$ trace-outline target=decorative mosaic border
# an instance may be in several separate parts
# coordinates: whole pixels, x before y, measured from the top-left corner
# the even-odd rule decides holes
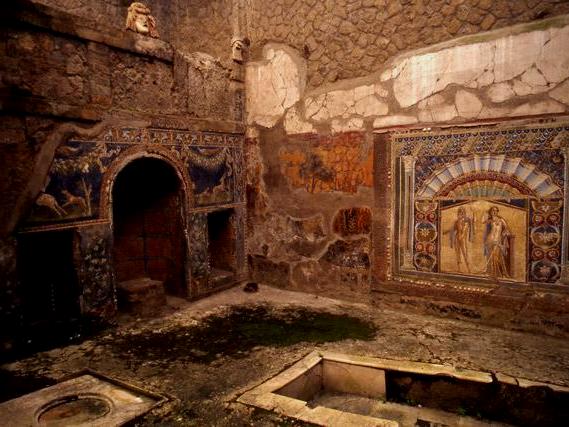
[[[212,209],[220,206],[237,205],[244,203],[244,163],[243,148],[244,136],[239,134],[145,128],[135,128],[121,127],[108,130],[96,138],[73,138],[63,143],[57,149],[48,176],[48,183],[36,205],[26,225],[27,229],[69,227],[73,224],[100,219],[108,219],[110,188],[117,173],[131,160],[141,157],[159,157],[174,166],[183,183],[187,199],[186,207],[188,212],[200,208]],[[214,176],[221,176],[222,182],[201,184],[207,191],[200,190],[199,181],[212,181]],[[39,211],[37,206],[47,206]]]
[[[393,197],[393,248],[397,254],[392,260],[391,270],[395,276],[411,277],[423,275],[429,283],[439,280],[461,280],[486,284],[492,283],[491,278],[466,275],[462,280],[451,274],[438,272],[438,260],[440,249],[437,209],[427,212],[422,212],[432,204],[436,207],[439,200],[453,199],[457,196],[438,197],[439,193],[419,196],[418,191],[425,188],[428,180],[445,171],[445,167],[459,160],[473,157],[478,160],[514,157],[519,160],[521,165],[530,165],[547,177],[548,186],[558,188],[547,197],[542,193],[522,194],[515,196],[526,198],[528,220],[527,235],[526,282],[552,284],[560,279],[567,256],[562,249],[567,233],[563,225],[568,223],[563,205],[567,202],[566,162],[569,145],[569,123],[548,123],[546,124],[493,126],[451,129],[397,132],[390,135],[393,184],[398,190]],[[470,200],[500,200],[497,196],[493,198],[471,198]],[[445,176],[436,184],[444,189]],[[487,167],[487,173],[491,177],[493,167]],[[452,180],[460,178],[453,173]],[[550,209],[553,202],[555,209]],[[532,176],[531,181],[538,180]]]
[[[243,142],[244,136],[240,134],[177,130],[148,128],[133,128],[124,127],[120,128],[112,128],[102,134],[101,137],[95,140],[91,139],[75,139],[75,141],[90,142],[122,143],[129,144],[149,144],[172,145],[192,145],[215,146],[240,146]]]

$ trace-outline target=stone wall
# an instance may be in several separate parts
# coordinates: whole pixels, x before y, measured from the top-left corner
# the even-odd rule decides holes
[[[395,57],[385,67],[370,75],[355,79],[348,79],[307,91],[305,87],[306,77],[306,63],[300,54],[291,52],[290,47],[270,44],[264,49],[264,60],[248,64],[247,83],[249,124],[271,127],[282,119],[286,133],[340,132],[421,123],[459,122],[566,112],[569,101],[567,94],[569,89],[567,65],[569,60],[565,53],[569,32],[568,19],[565,15],[558,18],[461,38]],[[285,69],[281,64],[290,64]]]
[[[504,121],[523,129],[521,121],[558,120],[569,112],[569,57],[564,46],[569,45],[569,16],[564,16],[460,38],[396,56],[375,73],[307,90],[310,68],[302,53],[286,45],[270,43],[264,47],[261,60],[249,63],[246,74],[250,156],[248,169],[249,235],[248,243],[250,268],[259,280],[323,294],[366,300],[377,292],[395,296],[407,293],[404,281],[393,282],[392,258],[396,224],[392,196],[399,187],[395,184],[391,140],[394,132],[417,128],[427,133],[443,126],[496,126]],[[441,284],[420,276],[417,294],[443,301],[462,294],[462,303],[471,306],[484,291],[484,305],[473,310],[478,317],[487,316],[493,304],[502,326],[508,299],[527,302],[527,313],[543,310],[540,298],[549,298],[552,311],[564,306],[568,294],[563,285],[552,285],[523,299],[519,287],[499,287],[487,292],[487,285],[474,285],[457,280],[452,290],[442,291]],[[542,312],[531,320],[537,329],[547,324]],[[561,326],[553,329],[568,331],[569,321],[558,317]],[[473,145],[459,149],[473,155]],[[518,326],[524,323],[519,315],[516,320]],[[493,301],[494,292],[503,293]],[[437,310],[444,311],[445,304],[441,303]]]
[[[191,0],[162,1],[157,0],[149,0],[142,2],[149,6],[156,20],[161,39],[170,43],[179,50],[189,53],[198,51],[207,53],[215,57],[228,58],[231,52],[230,48],[232,33],[232,17],[233,11],[232,0],[201,0],[197,1]],[[117,30],[124,28],[128,7],[133,1],[121,0],[98,0],[94,1],[76,0],[35,0],[36,2],[67,11],[71,14],[107,23]]]
[[[307,59],[309,87],[314,88],[326,83],[365,75],[377,70],[389,59],[398,53],[427,46],[457,37],[553,16],[569,12],[569,2],[556,0],[539,1],[481,0],[357,0],[353,1],[325,0],[305,0],[293,2],[289,0],[279,0],[268,2],[261,0],[248,0],[248,11],[249,35],[253,42],[253,52],[258,58],[264,45],[269,42],[279,42],[295,48]]]
[[[0,44],[3,60],[0,65],[2,76],[2,106],[0,138],[6,167],[2,169],[2,199],[3,207],[0,211],[4,233],[13,229],[22,210],[26,209],[34,195],[27,194],[26,186],[34,179],[43,181],[46,171],[38,179],[37,170],[50,163],[55,147],[66,136],[56,131],[61,122],[93,125],[99,122],[145,124],[156,127],[183,126],[208,130],[236,131],[242,114],[242,108],[236,94],[236,87],[230,81],[232,61],[217,59],[202,53],[183,54],[164,41],[153,39],[85,18],[79,18],[57,9],[41,7],[31,2],[22,2],[19,6],[8,10]],[[57,140],[49,150],[45,141],[51,136]],[[27,202],[18,202],[24,196]]]
[[[110,196],[114,177],[125,164],[140,157],[157,157],[177,167],[186,192],[184,213],[189,213],[189,207],[199,209],[202,214],[221,209],[232,209],[235,264],[223,283],[208,283],[208,277],[199,277],[200,287],[191,280],[191,254],[183,254],[189,298],[199,297],[242,279],[245,273],[243,231],[242,141],[244,112],[240,65],[231,59],[231,24],[225,2],[186,2],[156,2],[155,16],[166,37],[155,39],[123,29],[128,2],[116,1],[97,2],[65,1],[38,2],[23,0],[6,7],[0,19],[0,75],[0,260],[4,280],[0,286],[0,317],[2,324],[14,326],[8,331],[0,330],[0,344],[10,341],[22,326],[18,241],[20,234],[39,235],[71,231],[74,241],[73,273],[79,289],[82,316],[100,320],[110,318],[116,310]],[[204,23],[204,14],[211,14],[214,25],[203,31],[190,27],[194,21]],[[198,45],[218,56],[195,51]],[[178,42],[187,49],[177,49]]]

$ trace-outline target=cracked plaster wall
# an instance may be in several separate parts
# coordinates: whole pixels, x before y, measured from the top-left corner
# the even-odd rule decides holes
[[[386,206],[375,206],[373,170],[384,170],[374,165],[373,130],[402,126],[424,126],[468,123],[483,120],[501,120],[569,112],[569,19],[569,15],[461,38],[397,56],[376,73],[307,90],[305,86],[305,60],[288,46],[271,44],[265,49],[264,60],[247,64],[248,118],[250,155],[247,199],[255,202],[249,208],[248,251],[253,279],[323,294],[367,300],[369,292],[372,266],[362,261],[368,256],[374,259],[370,229],[360,228],[357,234],[345,233],[334,225],[342,222],[336,218],[353,208],[362,211],[351,220],[360,222],[369,208],[373,214],[373,223],[387,229],[391,220]],[[307,234],[291,224],[319,223],[319,233]],[[388,182],[390,178],[386,169],[378,179]]]
[[[266,42],[278,42],[290,45],[307,57],[309,87],[314,88],[343,79],[364,76],[379,69],[389,59],[399,53],[427,46],[461,36],[532,21],[569,12],[569,2],[562,0],[350,0],[274,0],[270,2],[262,0],[248,0],[248,22],[253,54],[259,54]]]
[[[269,50],[272,56],[264,61],[250,63],[247,68],[248,79],[247,86],[251,94],[248,105],[249,123],[269,127],[273,126],[282,116],[286,133],[292,134],[328,131],[340,132],[421,123],[462,122],[467,120],[507,118],[569,112],[569,17],[565,15],[553,19],[462,38],[396,57],[383,69],[366,77],[342,81],[306,92],[303,74],[304,67],[299,56],[291,53],[289,48],[272,46]],[[283,70],[282,64],[294,64],[289,70]],[[278,88],[271,91],[265,88]]]

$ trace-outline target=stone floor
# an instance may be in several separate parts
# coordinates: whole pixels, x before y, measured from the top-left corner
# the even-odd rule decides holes
[[[37,354],[31,357],[0,366],[0,371],[17,379],[56,381],[84,368],[91,368],[103,374],[171,396],[172,402],[131,425],[190,425],[243,426],[300,425],[294,422],[235,403],[234,399],[240,394],[281,371],[316,348],[352,354],[404,360],[438,363],[484,371],[495,371],[523,378],[569,386],[569,341],[558,338],[492,328],[466,322],[418,315],[261,286],[257,293],[247,293],[237,287],[196,302],[170,298],[162,316],[151,320],[122,317],[118,326],[78,345],[72,345]],[[375,337],[364,339],[351,338],[321,343],[296,341],[285,345],[261,343],[254,346],[237,348],[208,357],[208,336],[201,336],[194,349],[192,340],[198,336],[189,334],[184,354],[176,350],[175,342],[184,342],[185,331],[199,326],[213,316],[222,316],[237,306],[263,307],[278,311],[294,308],[354,317],[373,325],[376,330]],[[163,334],[172,331],[171,341],[164,341],[164,348],[143,350],[140,346],[116,345],[119,341],[145,334]],[[224,334],[215,333],[216,341]]]

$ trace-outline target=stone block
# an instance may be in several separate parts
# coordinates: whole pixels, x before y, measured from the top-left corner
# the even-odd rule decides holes
[[[154,280],[147,277],[120,282],[117,287],[119,302],[119,306],[125,310],[136,315],[145,316],[155,315],[166,303],[166,298],[163,281]]]

